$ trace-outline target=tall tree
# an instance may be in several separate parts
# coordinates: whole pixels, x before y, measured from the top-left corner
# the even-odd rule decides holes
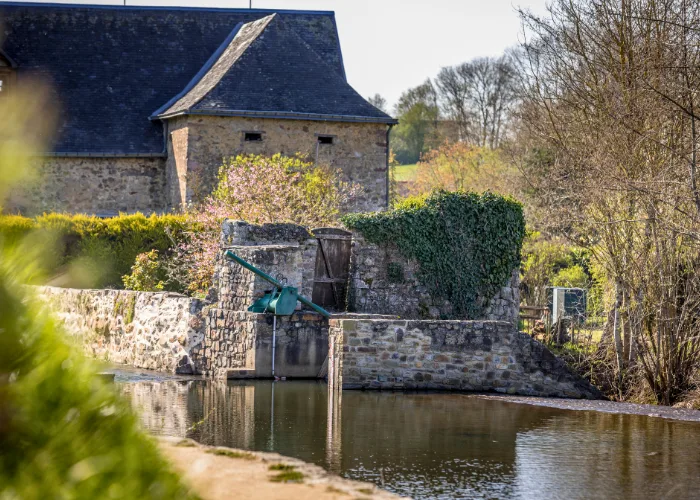
[[[395,108],[395,114],[399,120],[399,124],[394,129],[392,135],[393,148],[395,152],[397,161],[403,164],[414,163],[418,161],[421,155],[439,143],[438,130],[439,109],[436,92],[432,83],[428,78],[423,84],[405,91],[401,96]]]
[[[646,382],[646,390],[664,404],[671,404],[690,386],[693,372],[700,366],[700,208],[697,181],[697,162],[700,48],[700,3],[687,0],[553,0],[545,17],[521,12],[526,31],[534,35],[527,45],[529,82],[522,110],[522,142],[530,152],[552,151],[552,161],[528,163],[545,166],[546,175],[530,169],[527,176],[550,207],[548,217],[555,228],[589,249],[610,281],[615,356],[621,393],[636,376]]]
[[[442,107],[447,118],[453,120],[458,124],[461,140],[483,147],[498,148],[505,134],[506,124],[515,100],[515,73],[513,65],[507,55],[499,58],[479,58],[451,67],[442,68],[435,81]]]
[[[383,112],[388,113],[387,100],[382,96],[378,93],[377,93],[367,99],[368,102]]]

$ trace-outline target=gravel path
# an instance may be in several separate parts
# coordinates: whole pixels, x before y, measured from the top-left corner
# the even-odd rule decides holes
[[[480,394],[478,395],[467,395],[467,397],[474,397],[514,403],[535,405],[566,410],[595,411],[607,413],[636,415],[692,422],[700,422],[700,410],[685,409],[663,406],[592,400],[580,400],[534,397],[491,395]]]

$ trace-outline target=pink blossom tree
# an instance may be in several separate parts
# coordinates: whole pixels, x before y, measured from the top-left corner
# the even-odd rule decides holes
[[[307,162],[302,156],[287,157],[278,154],[271,157],[256,155],[240,155],[226,160],[219,172],[217,189],[200,204],[189,209],[187,213],[192,228],[178,246],[170,270],[171,277],[183,284],[193,294],[204,294],[209,287],[219,246],[219,234],[223,220],[227,218],[242,220],[255,224],[272,223],[293,223],[311,227],[334,225],[341,212],[361,190],[359,186],[341,180],[341,171]]]

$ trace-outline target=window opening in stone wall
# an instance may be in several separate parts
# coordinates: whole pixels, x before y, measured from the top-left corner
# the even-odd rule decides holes
[[[260,142],[263,140],[262,135],[262,133],[258,132],[245,132],[244,135],[244,140],[247,142]]]
[[[321,144],[329,144],[329,145],[334,143],[334,137],[329,135],[319,135],[318,138],[318,143]]]

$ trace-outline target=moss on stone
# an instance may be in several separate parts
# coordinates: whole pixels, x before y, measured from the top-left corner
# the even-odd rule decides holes
[[[293,471],[296,467],[293,465],[278,463],[279,464],[274,464],[269,466],[269,470],[274,471]]]
[[[249,453],[232,450],[223,449],[219,448],[207,450],[207,453],[219,456],[224,456],[229,458],[233,458],[249,460],[254,460],[255,456]]]
[[[127,325],[133,322],[135,314],[136,294],[131,294],[127,301],[126,308],[124,316],[124,320]]]
[[[113,309],[113,315],[116,316],[123,314],[124,302],[120,299],[122,298],[117,298],[115,301]]]

